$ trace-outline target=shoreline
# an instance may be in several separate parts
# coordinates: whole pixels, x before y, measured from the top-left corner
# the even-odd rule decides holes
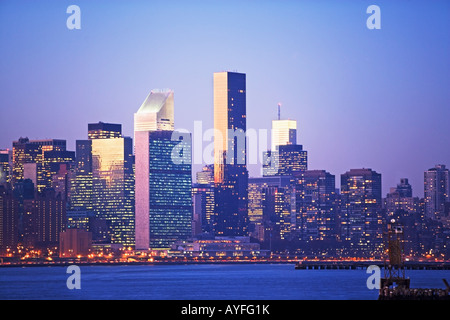
[[[213,264],[291,264],[295,266],[295,269],[308,270],[325,270],[364,269],[371,265],[376,265],[384,269],[384,262],[379,260],[371,260],[351,261],[345,260],[341,261],[313,260],[276,259],[272,260],[190,260],[175,261],[171,260],[139,261],[80,261],[75,260],[57,261],[42,261],[18,263],[4,263],[0,264],[0,268],[49,267],[66,267],[71,265],[90,266],[122,266],[129,265],[133,266],[142,265],[154,266],[163,265],[196,265]],[[450,270],[450,262],[409,261],[404,264],[405,270]]]

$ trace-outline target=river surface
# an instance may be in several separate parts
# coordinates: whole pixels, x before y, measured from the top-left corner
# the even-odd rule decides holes
[[[152,265],[80,266],[79,289],[69,289],[66,282],[73,273],[67,273],[67,267],[57,266],[29,267],[12,267],[0,268],[0,299],[32,300],[41,299],[50,300],[54,299],[73,300],[79,299],[94,300],[266,300],[377,300],[378,290],[367,288],[367,280],[370,275],[364,270],[296,270],[293,264],[209,264],[181,265]],[[450,279],[450,270],[407,270],[406,274],[411,280],[411,287],[434,288],[445,288],[442,278]]]

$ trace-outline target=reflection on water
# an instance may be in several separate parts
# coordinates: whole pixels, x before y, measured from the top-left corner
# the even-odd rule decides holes
[[[175,265],[153,266],[81,266],[81,290],[69,290],[66,285],[66,280],[71,275],[66,273],[66,267],[54,267],[0,268],[0,299],[85,299],[170,300],[283,300],[326,300],[330,299],[345,300],[361,299],[366,300],[375,300],[378,296],[377,289],[369,290],[366,285],[368,274],[363,270],[295,270],[293,264],[242,264],[236,265]],[[440,288],[444,286],[442,278],[450,278],[449,270],[412,270],[406,273],[411,279],[411,287],[429,287]]]

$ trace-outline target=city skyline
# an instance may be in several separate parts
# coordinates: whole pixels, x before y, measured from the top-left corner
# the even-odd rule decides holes
[[[449,44],[448,2],[438,2],[426,6],[414,1],[402,4],[380,1],[382,26],[380,30],[369,30],[366,26],[368,1],[357,4],[349,2],[312,4],[301,2],[264,2],[256,6],[248,3],[206,4],[200,1],[188,2],[135,2],[133,7],[118,3],[78,1],[81,11],[81,30],[69,30],[66,26],[66,4],[55,4],[51,1],[38,4],[5,1],[1,6],[2,73],[0,102],[2,108],[0,148],[12,148],[12,142],[23,136],[31,140],[51,138],[67,140],[67,150],[75,150],[75,140],[85,138],[86,124],[100,121],[123,124],[123,135],[133,137],[133,114],[151,89],[168,87],[174,89],[177,108],[175,116],[176,129],[185,128],[192,132],[193,121],[202,121],[204,129],[213,128],[212,73],[222,70],[235,70],[247,74],[247,128],[268,129],[272,120],[277,119],[277,105],[281,102],[281,118],[297,120],[297,140],[308,152],[309,169],[325,170],[337,176],[353,168],[370,168],[382,174],[382,196],[402,178],[409,178],[415,196],[423,197],[423,172],[439,164],[449,164],[450,150],[442,147],[450,143],[446,120],[449,114]],[[171,25],[161,24],[162,17],[152,14],[160,10],[172,10]],[[250,176],[260,176],[259,165],[249,165]],[[236,17],[230,25],[225,18],[230,15]],[[200,165],[195,165],[192,173],[202,170]],[[156,44],[161,50],[147,50]],[[9,121],[20,117],[21,121]]]

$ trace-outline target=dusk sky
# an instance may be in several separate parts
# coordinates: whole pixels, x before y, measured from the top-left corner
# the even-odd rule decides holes
[[[336,187],[340,187],[340,175],[352,168],[370,168],[382,174],[383,196],[403,178],[409,178],[415,196],[423,196],[423,172],[437,164],[450,164],[450,1],[103,1],[16,1],[1,0],[0,5],[0,149],[12,148],[12,141],[21,137],[66,139],[70,150],[75,150],[75,139],[87,139],[87,124],[100,121],[122,124],[124,135],[133,137],[133,116],[152,89],[172,88],[175,93],[175,127],[193,131],[195,121],[202,121],[203,131],[213,127],[213,72],[234,71],[245,73],[247,81],[247,129],[270,129],[272,120],[277,118],[277,103],[282,102],[281,117],[298,120],[297,142],[308,150],[308,169],[325,169],[336,176]],[[69,30],[66,25],[68,5],[77,4],[81,10],[81,30]],[[366,25],[368,5],[377,4],[381,10],[381,29],[369,30]],[[250,166],[250,176],[260,176],[259,164]],[[198,164],[193,167],[194,173],[202,168]]]

